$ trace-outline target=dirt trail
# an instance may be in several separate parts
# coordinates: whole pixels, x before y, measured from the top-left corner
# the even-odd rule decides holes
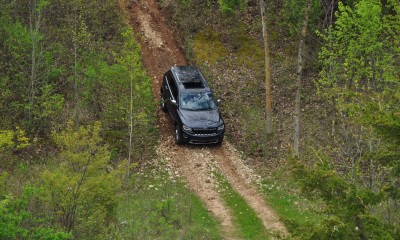
[[[276,232],[282,236],[288,235],[286,228],[273,211],[265,202],[262,196],[257,193],[251,182],[257,181],[258,177],[245,165],[236,150],[227,142],[217,147],[177,146],[174,142],[172,125],[162,111],[158,111],[159,123],[161,134],[161,140],[158,149],[158,154],[170,162],[173,168],[185,179],[187,183],[198,195],[205,204],[209,211],[213,213],[221,222],[225,239],[239,239],[238,234],[232,220],[232,216],[229,209],[224,204],[218,192],[218,185],[212,172],[218,170],[226,177],[232,186],[249,204],[260,218],[266,228],[272,232]],[[153,79],[153,92],[154,96],[157,100],[161,83],[162,74],[173,65],[186,65],[187,62],[182,50],[174,39],[172,30],[167,26],[155,0],[131,0],[127,6],[130,16],[130,20],[135,32],[138,33],[137,39],[141,46],[144,65],[148,73]]]

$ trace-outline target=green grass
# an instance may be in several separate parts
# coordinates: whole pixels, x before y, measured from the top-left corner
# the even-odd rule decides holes
[[[215,173],[220,186],[221,195],[226,205],[231,209],[233,217],[234,224],[238,226],[240,231],[240,237],[247,240],[256,239],[269,239],[270,235],[263,225],[261,219],[259,219],[253,209],[247,205],[246,201],[235,191],[232,188],[226,179],[219,173]]]
[[[221,227],[218,222],[207,210],[199,198],[179,181],[170,179],[167,173],[159,169],[152,171],[148,168],[135,174],[129,184],[127,193],[122,197],[117,210],[118,226],[119,238],[124,239],[221,239],[220,230]]]
[[[296,189],[296,186],[288,182],[279,181],[276,179],[264,179],[262,182],[262,192],[265,196],[266,200],[269,204],[278,214],[285,224],[292,236],[301,236],[310,229],[311,229],[320,222],[323,217],[321,212],[322,204],[318,202],[308,200],[292,189]]]
[[[221,34],[214,31],[210,28],[209,28],[201,32],[197,33],[193,41],[193,51],[195,58],[196,63],[202,63],[207,62],[213,65],[217,62],[227,57],[228,55],[228,50],[224,46],[221,41]]]

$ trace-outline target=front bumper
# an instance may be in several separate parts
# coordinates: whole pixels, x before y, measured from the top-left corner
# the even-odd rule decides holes
[[[222,142],[224,137],[224,130],[218,132],[209,134],[207,133],[200,134],[202,133],[195,134],[197,133],[183,131],[182,136],[185,143],[196,144],[216,144]]]

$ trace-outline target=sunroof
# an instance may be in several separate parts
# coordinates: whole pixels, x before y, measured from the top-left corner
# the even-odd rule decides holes
[[[200,83],[202,82],[200,73],[198,71],[191,67],[186,67],[188,68],[180,68],[178,72],[177,70],[177,74],[179,79],[182,83]]]
[[[185,88],[185,89],[200,88],[204,88],[204,86],[202,82],[197,82],[191,81],[193,82],[183,82],[183,84]]]

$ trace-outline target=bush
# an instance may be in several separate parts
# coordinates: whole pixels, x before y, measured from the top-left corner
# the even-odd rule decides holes
[[[304,234],[304,239],[396,239],[396,228],[392,225],[386,225],[382,220],[377,218],[369,211],[371,207],[377,205],[383,199],[381,193],[375,193],[368,189],[363,188],[347,182],[326,164],[322,163],[311,167],[307,167],[299,161],[292,161],[294,175],[301,184],[304,193],[315,198],[321,198],[326,205],[325,211],[326,217],[312,229],[314,230]]]
[[[102,143],[102,139],[100,136],[101,124],[97,121],[93,126],[81,127],[76,131],[73,130],[72,123],[69,124],[67,129],[60,133],[54,133],[54,140],[61,149],[58,160],[58,166],[54,169],[47,169],[42,173],[41,180],[41,184],[43,188],[43,195],[42,200],[50,211],[50,215],[54,222],[68,232],[74,232],[75,235],[82,237],[94,237],[102,232],[98,230],[105,228],[109,216],[112,216],[114,207],[117,199],[116,197],[121,185],[121,169],[114,170],[107,164],[110,160],[110,153],[107,145]]]

